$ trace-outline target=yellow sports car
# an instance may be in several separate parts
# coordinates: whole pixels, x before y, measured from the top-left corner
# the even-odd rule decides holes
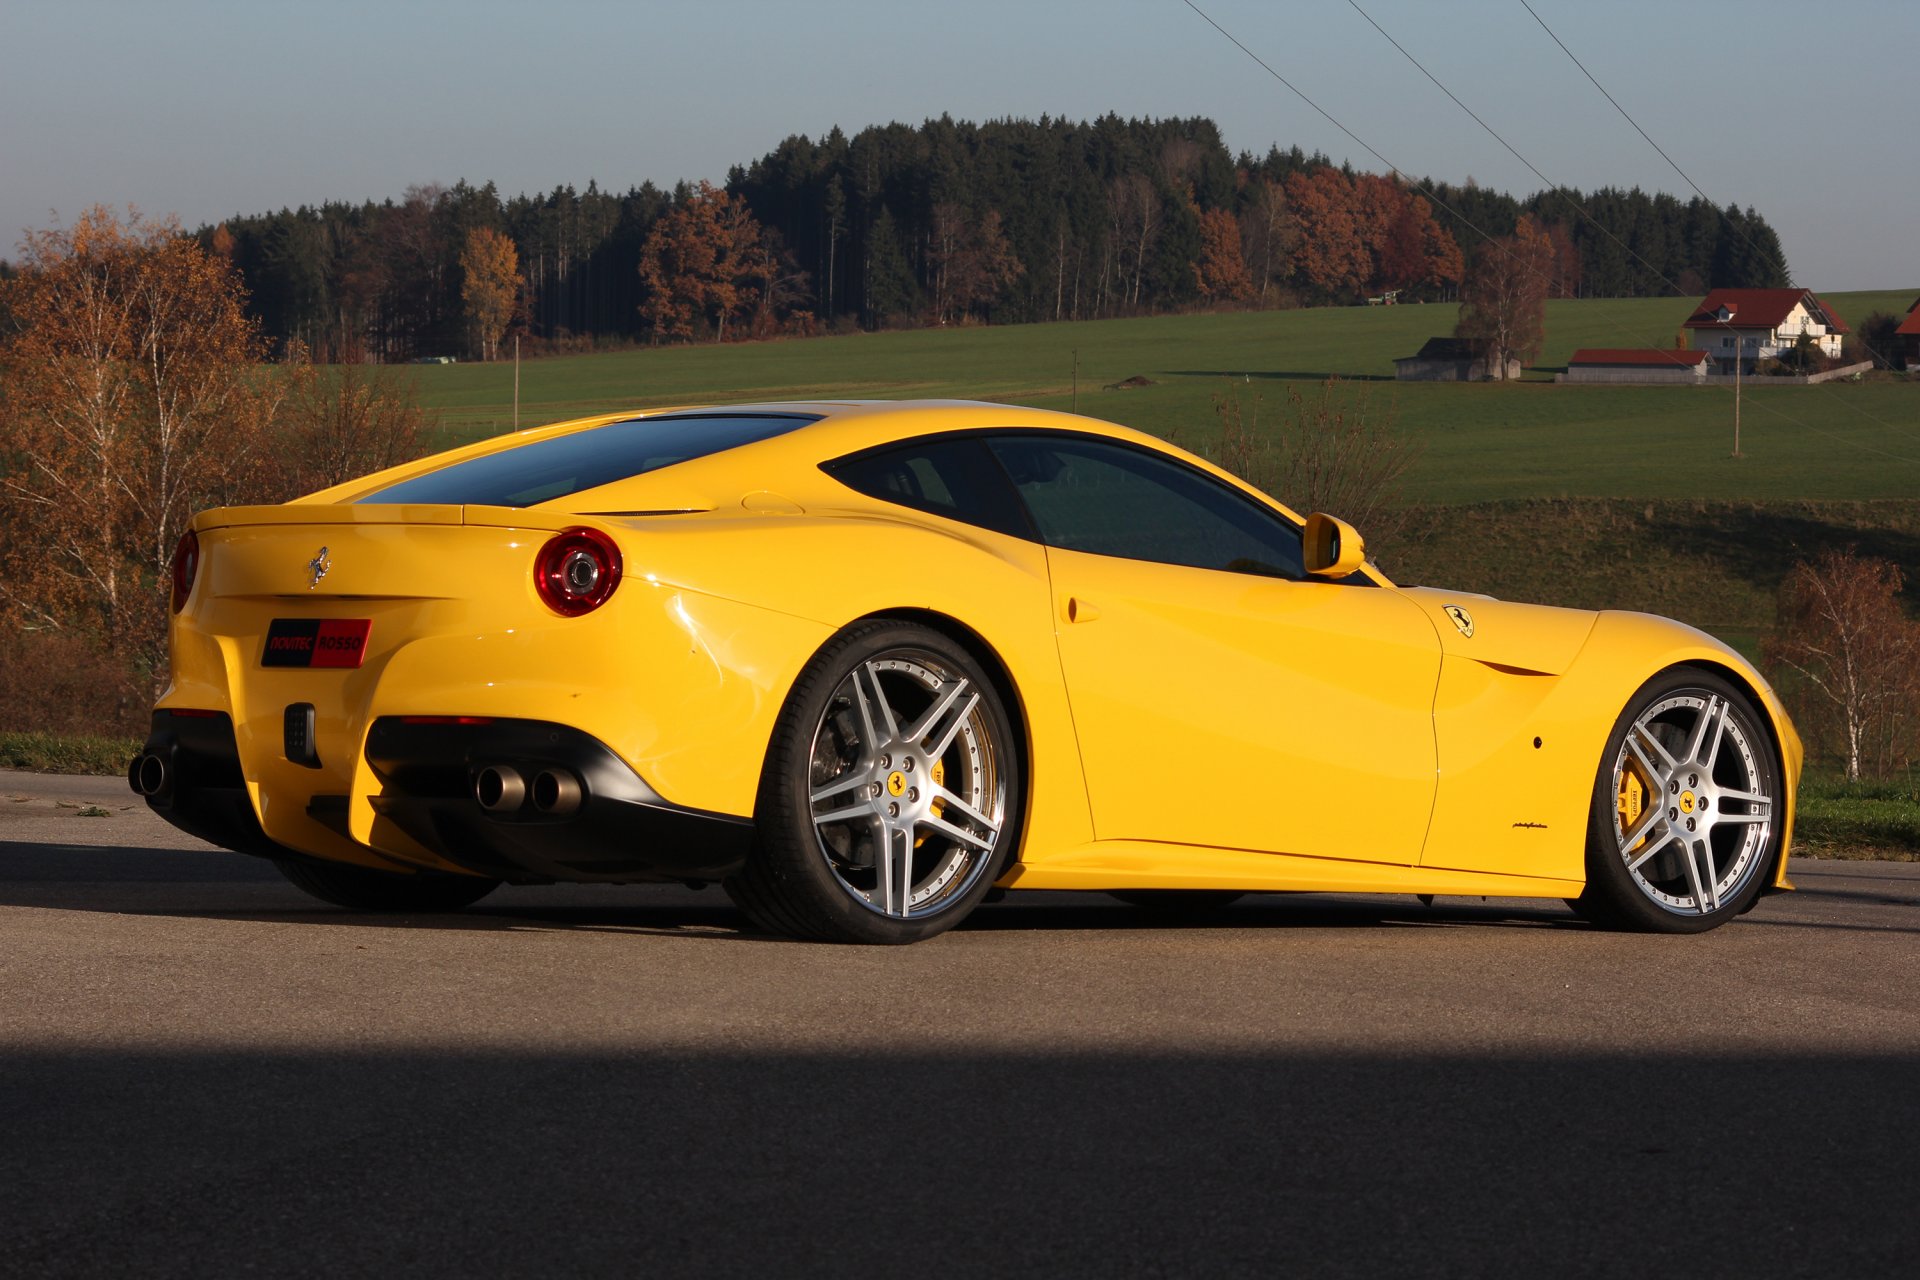
[[[1207,462],[1138,432],[1076,416],[980,403],[823,402],[628,412],[501,436],[276,506],[217,509],[197,515],[173,562],[172,677],[129,781],[174,824],[226,847],[271,858],[303,890],[350,909],[453,910],[502,883],[719,881],[758,926],[797,937],[898,944],[947,930],[996,889],[1105,890],[1144,907],[1202,907],[1258,891],[1350,891],[1558,898],[1607,926],[1678,932],[1711,929],[1787,883],[1786,859],[1801,746],[1776,696],[1748,662],[1706,634],[1652,615],[1546,608],[1388,582],[1340,519],[1298,515]]]

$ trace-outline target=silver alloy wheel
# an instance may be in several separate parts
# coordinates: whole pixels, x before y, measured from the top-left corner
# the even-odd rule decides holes
[[[1632,721],[1612,766],[1614,843],[1636,888],[1653,904],[1677,916],[1705,916],[1730,901],[1765,863],[1776,799],[1768,792],[1769,776],[1762,763],[1767,747],[1750,739],[1750,730],[1725,696],[1710,690],[1681,689],[1653,701]]]
[[[965,895],[991,865],[1004,826],[1007,790],[1005,746],[998,742],[979,690],[932,652],[896,648],[859,663],[837,684],[814,730],[810,749],[808,793],[815,844],[838,882],[855,901],[880,914],[905,920],[929,915]]]

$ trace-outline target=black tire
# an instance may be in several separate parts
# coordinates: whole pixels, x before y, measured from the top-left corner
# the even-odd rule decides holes
[[[1169,915],[1188,916],[1200,915],[1219,910],[1246,896],[1243,891],[1223,890],[1174,890],[1144,889],[1107,891],[1110,896],[1129,905]]]
[[[824,646],[798,678],[774,729],[757,799],[755,846],[743,870],[723,883],[728,894],[756,926],[791,937],[847,943],[900,944],[928,938],[956,925],[984,896],[1015,854],[1023,805],[1023,763],[1000,688],[967,650],[939,631],[899,621],[879,620],[852,626]]]
[[[496,889],[501,881],[475,876],[426,872],[410,874],[388,872],[346,864],[310,860],[277,859],[274,863],[289,882],[319,900],[345,909],[370,912],[427,913],[455,911],[471,905]]]
[[[1569,904],[1586,919],[1604,927],[1644,932],[1697,933],[1713,929],[1749,909],[1763,889],[1778,852],[1784,812],[1783,769],[1771,735],[1747,694],[1720,676],[1698,668],[1681,667],[1657,675],[1634,694],[1616,721],[1596,773],[1588,828],[1585,890]],[[1725,707],[1715,729],[1716,708]]]

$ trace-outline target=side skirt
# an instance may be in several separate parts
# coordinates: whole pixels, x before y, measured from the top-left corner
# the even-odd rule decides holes
[[[1452,870],[1135,841],[1097,841],[1044,855],[1013,867],[999,882],[1001,888],[1067,890],[1151,889],[1225,889],[1249,891],[1307,891],[1560,898],[1577,897],[1585,885],[1581,880]]]

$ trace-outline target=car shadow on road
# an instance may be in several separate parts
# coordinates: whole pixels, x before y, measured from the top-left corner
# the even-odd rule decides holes
[[[267,861],[223,851],[37,844],[0,840],[0,905],[205,919],[405,930],[499,931],[593,931],[759,943],[787,941],[753,929],[717,886],[645,885],[508,886],[467,910],[442,914],[357,912],[320,904],[285,881]],[[1013,892],[981,906],[956,927],[962,933],[1281,930],[1516,929],[1599,932],[1558,901],[1440,897],[1428,906],[1410,896],[1279,893],[1252,894],[1222,909],[1200,911],[1138,907],[1095,892]],[[1810,921],[1798,913],[1783,919],[1763,902],[1735,924],[1885,933],[1920,933],[1920,928],[1894,920]],[[1893,893],[1804,883],[1797,899],[1844,898],[1866,907],[1911,908],[1916,900]]]
[[[319,904],[288,883],[265,861],[225,852],[29,844],[0,841],[0,905],[308,925],[476,931],[590,930],[763,942],[780,940],[753,930],[716,885],[697,890],[677,885],[507,887],[464,911],[442,914],[360,913]],[[1211,912],[1131,906],[1098,893],[1015,892],[975,910],[958,928],[967,932],[1056,932],[1128,930],[1377,929],[1415,927],[1590,928],[1560,904],[1440,898],[1429,908],[1412,897],[1260,893]]]

